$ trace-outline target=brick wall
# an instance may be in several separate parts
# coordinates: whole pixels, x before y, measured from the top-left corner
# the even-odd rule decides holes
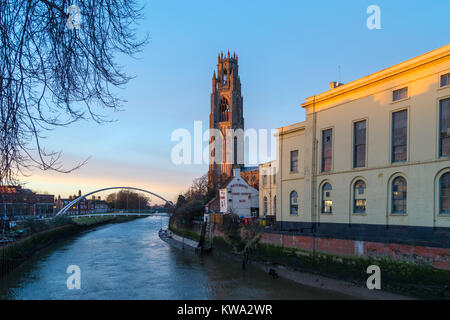
[[[315,243],[316,251],[335,255],[344,256],[382,257],[400,261],[401,260],[411,262],[419,262],[428,264],[440,269],[450,270],[450,249],[446,248],[436,248],[421,246],[414,246],[391,243],[383,243],[363,241],[346,240],[340,239],[315,238],[307,236],[291,235],[285,235],[274,233],[265,233],[261,239],[261,243],[300,249],[306,251],[312,251]]]

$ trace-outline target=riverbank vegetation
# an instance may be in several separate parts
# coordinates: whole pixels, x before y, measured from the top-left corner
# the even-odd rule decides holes
[[[43,249],[54,243],[94,227],[110,223],[117,223],[129,221],[135,218],[131,217],[121,216],[116,217],[112,216],[97,217],[63,218],[56,218],[48,221],[36,220],[28,220],[20,223],[32,233],[22,239],[6,245],[0,248],[0,277],[4,276],[18,266]]]
[[[327,277],[348,281],[365,287],[368,276],[367,271],[367,266],[374,265],[379,266],[382,271],[381,277],[382,289],[391,292],[426,299],[446,299],[450,298],[450,272],[444,270],[440,270],[424,264],[411,263],[383,258],[347,257],[322,253],[305,251],[292,248],[285,248],[278,246],[267,244],[259,243],[257,247],[253,252],[252,259],[261,262],[284,265],[296,270],[323,275]]]
[[[180,231],[188,231],[193,228],[195,228],[195,221],[203,221],[204,207],[212,198],[209,194],[207,185],[208,183],[208,176],[206,174],[201,177],[194,180],[192,184],[185,193],[178,196],[176,206],[170,218],[169,225],[170,226]]]

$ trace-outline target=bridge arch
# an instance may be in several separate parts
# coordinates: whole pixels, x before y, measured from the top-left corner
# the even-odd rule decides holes
[[[122,189],[133,190],[142,192],[147,193],[156,197],[164,201],[173,207],[175,207],[175,205],[170,201],[157,194],[147,190],[133,187],[109,187],[107,188],[99,189],[86,194],[79,197],[74,200],[62,208],[56,215],[56,217],[59,216],[66,214],[68,210],[82,200],[86,199],[87,197],[96,193],[102,192],[104,191]]]

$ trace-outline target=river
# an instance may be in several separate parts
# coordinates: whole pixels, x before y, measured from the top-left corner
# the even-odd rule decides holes
[[[206,254],[201,256],[191,252],[184,252],[165,243],[157,236],[161,225],[166,226],[169,219],[160,217],[150,217],[123,223],[106,225],[58,243],[41,252],[0,281],[0,299],[93,299],[97,300],[110,299],[283,299],[344,299],[349,297],[333,292],[304,286],[280,278],[274,279],[264,272],[252,265],[244,271],[239,262],[232,262],[224,258]],[[69,265],[77,265],[80,269],[81,290],[69,290],[66,283],[69,275],[66,271]]]

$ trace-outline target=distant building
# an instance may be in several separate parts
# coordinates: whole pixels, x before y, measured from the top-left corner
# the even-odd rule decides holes
[[[220,207],[220,213],[232,213],[242,217],[258,217],[258,190],[252,187],[241,177],[239,168],[234,168],[234,176],[229,178],[225,183],[219,191]]]
[[[259,213],[260,217],[267,216],[276,216],[277,198],[276,194],[277,192],[276,186],[277,186],[276,182],[277,174],[276,161],[273,161],[259,165]]]
[[[89,199],[85,198],[81,200],[68,210],[68,214],[76,215],[80,215],[98,213],[105,213],[111,210],[105,200],[102,200],[100,196],[97,197],[93,196]],[[60,210],[76,199],[82,196],[79,190],[78,196],[74,195],[67,198],[61,198],[59,195],[58,198],[55,202],[55,205],[58,211]]]
[[[37,216],[51,216],[55,214],[54,201],[54,195],[42,194],[38,194],[28,189],[25,189],[20,186],[0,186],[0,216],[16,217]]]

